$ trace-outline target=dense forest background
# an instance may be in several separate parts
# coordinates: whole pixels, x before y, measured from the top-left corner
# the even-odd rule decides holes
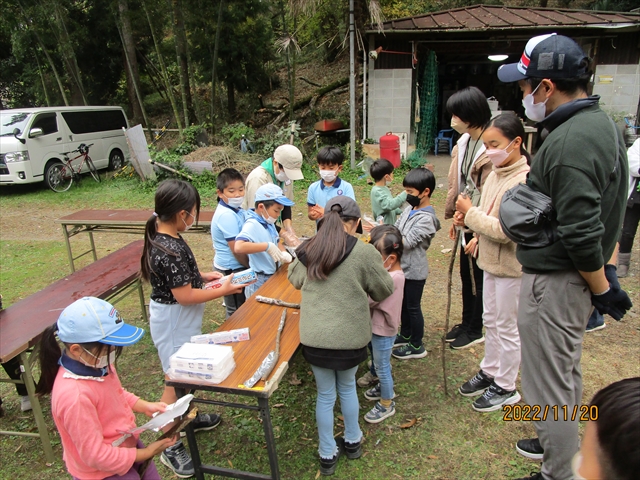
[[[301,82],[320,88],[343,86],[321,84],[319,79],[299,77],[300,66],[313,62],[319,69],[328,68],[342,57],[348,49],[349,0],[0,0],[0,108],[57,105],[122,105],[133,123],[157,125],[159,120],[171,118],[173,127],[180,129],[197,124],[212,127],[250,119],[257,110],[282,120],[294,118],[296,109],[304,105],[296,95]],[[476,1],[452,0],[354,0],[358,47],[362,50],[364,31],[379,21],[480,3]],[[505,2],[488,0],[486,4],[626,11],[639,5],[640,0],[520,0]],[[277,87],[288,93],[276,105],[264,103],[263,96]],[[348,77],[348,63],[343,76]]]

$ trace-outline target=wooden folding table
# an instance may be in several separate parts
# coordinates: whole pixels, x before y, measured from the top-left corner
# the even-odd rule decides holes
[[[217,385],[203,385],[174,380],[166,380],[166,385],[175,387],[178,397],[182,397],[191,390],[200,390],[240,396],[257,399],[258,405],[232,403],[215,400],[195,399],[195,402],[259,411],[265,436],[271,471],[271,475],[267,475],[210,465],[202,464],[195,435],[191,424],[185,428],[194,465],[197,479],[203,480],[206,473],[245,479],[280,479],[275,442],[269,408],[269,398],[277,388],[287,369],[290,360],[300,344],[299,333],[299,310],[288,308],[284,330],[281,335],[279,359],[266,383],[260,380],[252,389],[244,388],[242,384],[253,375],[269,352],[275,349],[276,334],[281,318],[283,307],[269,305],[257,302],[254,296],[259,295],[280,299],[292,303],[299,303],[301,299],[300,291],[296,290],[287,279],[287,266],[285,265],[272,277],[230,317],[222,325],[217,331],[224,331],[249,327],[251,340],[247,341],[232,343],[236,368],[223,382]]]

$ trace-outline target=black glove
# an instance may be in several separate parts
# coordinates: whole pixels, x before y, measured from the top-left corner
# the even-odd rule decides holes
[[[618,286],[617,288],[611,282],[609,290],[602,294],[592,294],[591,299],[593,306],[602,314],[608,314],[616,320],[619,321],[633,305],[627,293]]]
[[[610,284],[612,288],[620,289],[621,287],[618,279],[617,272],[617,267],[612,264],[606,264],[604,267],[604,271],[606,278]]]

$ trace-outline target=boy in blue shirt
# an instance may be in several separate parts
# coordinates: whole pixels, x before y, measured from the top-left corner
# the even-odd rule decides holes
[[[227,168],[220,172],[217,178],[217,190],[218,204],[211,223],[211,234],[215,253],[213,261],[213,269],[227,275],[246,269],[249,265],[247,254],[235,254],[234,249],[236,236],[240,233],[245,220],[245,211],[241,207],[244,199],[245,189],[244,179],[240,172],[232,168]],[[245,301],[244,290],[242,292],[224,297],[227,318],[235,312]]]
[[[260,186],[257,190],[255,196],[255,209],[246,211],[246,220],[240,232],[235,238],[234,253],[248,255],[250,269],[254,270],[258,278],[257,282],[245,287],[245,295],[247,299],[277,271],[278,262],[289,263],[293,260],[291,255],[284,250],[284,246],[279,241],[279,236],[274,224],[285,206],[293,206],[294,202],[288,199],[279,186],[270,183]]]
[[[318,152],[317,157],[321,179],[309,186],[307,202],[308,206],[308,218],[317,222],[324,216],[324,207],[329,200],[334,197],[340,195],[349,197],[355,201],[355,196],[353,188],[351,184],[339,178],[339,174],[342,170],[342,166],[344,159],[344,155],[338,147],[332,146],[325,146]]]

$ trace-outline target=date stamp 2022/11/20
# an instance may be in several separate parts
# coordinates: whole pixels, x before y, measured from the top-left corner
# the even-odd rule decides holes
[[[573,421],[577,420],[582,421],[598,421],[598,407],[594,405],[576,405],[572,406],[562,405],[547,405],[543,406],[537,405],[523,405],[516,404],[512,405],[503,405],[503,421],[545,421],[550,420]]]

